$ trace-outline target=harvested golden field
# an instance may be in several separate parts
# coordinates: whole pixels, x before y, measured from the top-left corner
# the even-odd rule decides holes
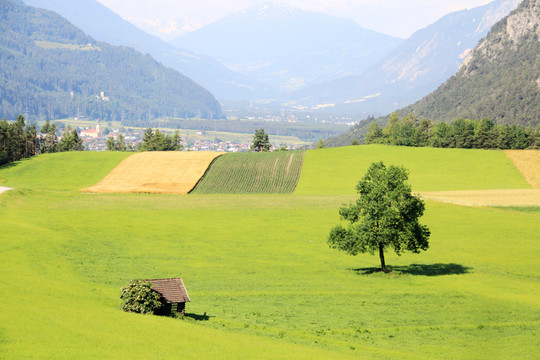
[[[104,179],[94,186],[80,190],[85,192],[102,193],[153,193],[186,194],[193,188],[204,174],[208,167],[215,158],[223,154],[218,152],[142,152],[129,157],[123,161],[107,175]]]
[[[540,188],[540,150],[506,150],[505,153],[507,156],[515,165],[529,183],[535,188]]]
[[[494,190],[481,190],[459,191],[425,192],[420,193],[421,197],[426,200],[433,200],[461,205],[472,206],[540,206],[540,189],[498,189]]]

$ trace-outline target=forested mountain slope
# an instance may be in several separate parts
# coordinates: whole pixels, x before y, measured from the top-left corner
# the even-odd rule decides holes
[[[414,33],[411,37],[376,64],[360,75],[347,77],[309,88],[294,95],[302,105],[334,104],[333,111],[364,113],[368,115],[380,116],[412,104],[433,91],[457,72],[465,57],[488,32],[493,25],[516,8],[519,0],[497,0],[485,5],[448,14],[433,24]]]
[[[97,42],[54,12],[30,7],[13,0],[0,0],[0,117],[13,119],[20,114],[26,114],[29,119],[56,118],[79,115],[106,120],[126,118],[149,119],[160,116],[173,115],[188,117],[218,118],[222,116],[220,105],[208,91],[181,74],[158,63],[148,55],[144,55],[130,48],[112,46],[102,42]]]
[[[497,124],[519,125],[534,128],[540,126],[540,0],[524,0],[517,9],[494,25],[492,29],[464,61],[459,71],[435,91],[416,103],[398,111],[399,115],[403,117],[411,114],[421,119],[429,119],[435,122],[451,122],[460,118],[469,119],[490,118]],[[365,121],[353,127],[343,135],[327,140],[327,146],[341,146],[348,145],[355,139],[363,139],[370,121]],[[387,118],[380,118],[376,121],[382,126]]]
[[[162,40],[143,31],[100,3],[96,0],[23,0],[29,5],[55,11],[95,39],[119,46],[129,46],[143,53],[147,53],[163,64],[180,72],[204,87],[220,100],[227,99],[251,99],[258,91],[262,91],[256,82],[238,73],[232,71],[222,64],[212,58],[194,53],[184,48],[178,48]]]
[[[451,78],[434,92],[420,101],[404,109],[401,113],[410,113],[437,121],[449,121],[459,118],[491,118],[497,123],[529,125],[535,126],[540,124],[540,0],[524,0],[516,10],[495,25],[488,35],[465,60],[457,74]]]

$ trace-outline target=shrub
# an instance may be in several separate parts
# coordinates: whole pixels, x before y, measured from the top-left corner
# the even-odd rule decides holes
[[[151,289],[151,283],[143,280],[130,280],[129,284],[122,288],[122,293],[121,297],[122,301],[122,309],[127,312],[132,312],[145,314],[148,313],[153,313],[161,307],[161,295]]]

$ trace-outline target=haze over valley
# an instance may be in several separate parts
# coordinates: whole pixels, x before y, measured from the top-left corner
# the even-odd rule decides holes
[[[56,11],[96,39],[116,45],[126,45],[151,55],[159,61],[187,76],[206,88],[227,108],[246,110],[260,109],[280,114],[281,110],[341,114],[355,119],[383,115],[410,104],[431,92],[457,71],[466,54],[472,50],[493,24],[506,15],[518,4],[519,0],[498,0],[482,6],[446,15],[423,29],[419,29],[406,39],[388,35],[365,28],[354,20],[332,16],[321,12],[307,11],[290,5],[275,3],[263,3],[249,6],[203,26],[194,26],[168,42],[146,33],[95,0],[70,1],[64,0],[26,0],[27,4],[46,8]]]

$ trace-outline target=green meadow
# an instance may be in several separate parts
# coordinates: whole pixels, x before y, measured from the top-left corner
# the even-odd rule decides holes
[[[362,146],[343,147],[310,151],[306,153],[301,178],[296,191],[297,194],[349,194],[354,193],[356,184],[363,176],[371,163],[377,161],[382,161],[386,164],[405,166],[410,171],[409,182],[415,191],[471,190],[529,188],[531,187],[519,173],[513,164],[506,156],[503,151],[485,150],[451,149],[411,147],[398,147],[379,145],[366,145]]]
[[[297,191],[293,194],[257,195],[215,195],[83,194],[77,190],[95,184],[129,154],[113,153],[63,153],[37,157],[0,168],[0,185],[16,188],[0,196],[0,293],[0,358],[11,359],[181,358],[218,359],[537,359],[539,354],[540,306],[540,212],[513,208],[473,208],[427,201],[425,216],[420,220],[431,228],[430,249],[420,254],[388,255],[387,264],[395,270],[391,274],[373,273],[379,258],[367,254],[353,257],[329,248],[325,242],[330,228],[339,221],[338,207],[355,199],[354,187],[371,162],[382,160],[387,164],[403,165],[411,169],[410,181],[415,191],[530,187],[501,151],[492,151],[360,146],[307,151]],[[153,278],[182,276],[192,300],[183,319],[123,313],[120,309],[120,288],[133,278]]]

